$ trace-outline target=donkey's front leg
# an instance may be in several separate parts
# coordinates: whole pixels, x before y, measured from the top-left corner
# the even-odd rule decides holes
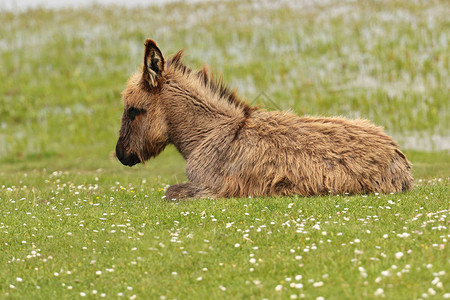
[[[204,198],[209,197],[214,197],[214,193],[209,189],[195,184],[191,182],[187,182],[189,183],[176,184],[169,187],[166,192],[166,200],[169,201],[192,199]]]

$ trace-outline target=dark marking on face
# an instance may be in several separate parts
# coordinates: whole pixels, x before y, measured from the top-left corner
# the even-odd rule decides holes
[[[130,107],[127,112],[129,119],[133,122],[136,117],[137,116],[142,114],[146,111],[143,109],[139,109],[134,107]]]

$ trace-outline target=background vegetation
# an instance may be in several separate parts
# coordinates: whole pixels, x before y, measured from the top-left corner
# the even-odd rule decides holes
[[[402,298],[450,297],[448,237],[450,146],[449,8],[447,1],[243,1],[180,3],[134,8],[114,6],[56,10],[36,9],[18,13],[0,12],[0,222],[0,297],[24,298],[125,297],[182,299],[217,298],[292,299],[304,297],[309,299]],[[118,135],[122,110],[120,94],[128,77],[140,67],[143,57],[143,43],[146,38],[154,38],[167,56],[185,47],[187,65],[197,69],[206,63],[249,102],[271,109],[290,109],[301,115],[337,115],[366,118],[381,126],[396,139],[414,165],[416,188],[407,194],[302,198],[298,197],[215,200],[168,204],[161,198],[167,185],[185,180],[183,160],[172,147],[144,166],[125,168],[112,155]]]

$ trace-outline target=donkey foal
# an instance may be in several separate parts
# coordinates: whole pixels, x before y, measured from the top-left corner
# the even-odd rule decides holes
[[[277,196],[298,194],[304,196],[348,193],[353,194],[402,192],[412,188],[411,165],[393,140],[377,127],[365,120],[348,120],[343,118],[299,117],[291,113],[277,111],[269,112],[249,106],[219,80],[210,77],[206,67],[199,71],[190,70],[182,62],[183,50],[166,61],[154,40],[146,40],[143,70],[131,76],[123,93],[124,109],[119,137],[116,148],[116,156],[125,165],[132,166],[156,156],[169,144],[173,144],[186,160],[186,171],[189,182],[170,186],[166,193],[166,199],[218,197]]]

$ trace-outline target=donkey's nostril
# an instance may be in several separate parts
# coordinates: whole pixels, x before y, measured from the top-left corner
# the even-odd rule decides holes
[[[125,153],[122,141],[120,140],[122,139],[119,139],[116,145],[116,156],[122,163],[122,159],[123,159],[125,155],[124,155]]]

